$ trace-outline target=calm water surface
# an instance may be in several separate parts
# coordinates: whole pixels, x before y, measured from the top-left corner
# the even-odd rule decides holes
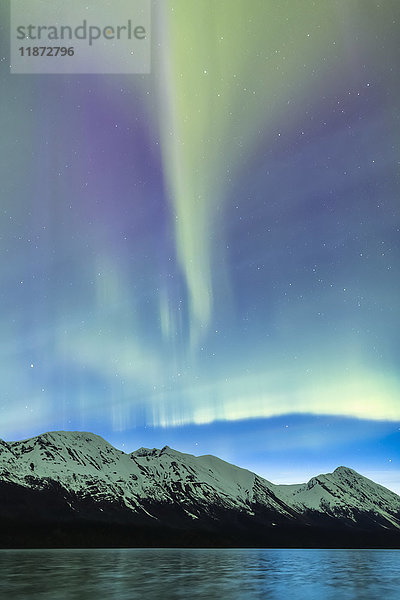
[[[353,599],[367,600],[371,599],[400,600],[400,550],[328,550],[254,549],[109,549],[80,550],[0,550],[0,598],[46,600],[169,599],[247,600],[262,599],[290,600]]]

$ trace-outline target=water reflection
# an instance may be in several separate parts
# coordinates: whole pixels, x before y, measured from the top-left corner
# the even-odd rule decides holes
[[[248,600],[263,599],[279,600],[289,598],[300,600],[334,599],[349,600],[374,600],[383,596],[388,600],[399,599],[400,574],[400,550],[344,550],[240,549],[106,549],[84,550],[0,550],[0,597],[12,600],[28,599],[41,600],[83,600],[186,599],[234,599]]]

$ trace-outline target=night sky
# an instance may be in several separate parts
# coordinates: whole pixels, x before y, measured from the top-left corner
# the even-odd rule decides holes
[[[400,205],[399,201],[400,79],[400,2],[396,0],[159,0],[154,3],[151,75],[10,75],[7,3],[1,5],[0,103],[1,185],[0,232],[0,437],[10,441],[57,429],[93,431],[125,451],[167,444],[187,453],[216,455],[280,483],[298,482],[345,464],[400,493]]]

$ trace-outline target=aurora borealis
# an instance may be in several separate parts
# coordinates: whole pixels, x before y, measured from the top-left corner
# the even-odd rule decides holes
[[[0,299],[1,335],[0,438],[19,439],[54,429],[81,429],[96,432],[123,449],[169,445],[194,454],[211,453],[256,471],[274,481],[289,483],[345,463],[400,492],[399,261],[400,212],[399,201],[399,122],[400,4],[395,0],[158,0],[153,4],[152,67],[151,75],[9,75],[8,10],[1,6],[1,209],[0,232],[1,278]]]

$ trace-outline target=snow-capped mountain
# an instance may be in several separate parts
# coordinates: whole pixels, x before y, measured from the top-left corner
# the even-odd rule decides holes
[[[199,530],[203,528],[215,531],[221,528],[232,531],[270,531],[277,528],[305,527],[400,531],[400,497],[349,468],[340,467],[331,473],[312,478],[308,483],[296,485],[276,485],[247,470],[235,466],[213,456],[194,456],[176,451],[166,446],[160,450],[142,448],[130,454],[118,450],[98,436],[90,432],[50,432],[19,442],[0,442],[0,520],[46,521],[127,523],[131,525]]]

